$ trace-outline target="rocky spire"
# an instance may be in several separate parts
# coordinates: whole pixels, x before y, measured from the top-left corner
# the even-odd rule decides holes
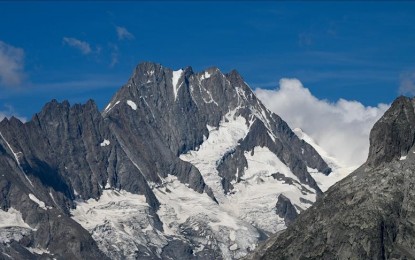
[[[415,124],[414,99],[402,96],[394,101],[389,109],[387,110],[382,118],[376,122],[371,131],[370,136],[370,145],[369,154],[367,162],[369,166],[377,166],[383,163],[387,163],[393,160],[397,160],[408,154],[409,150],[413,147],[415,138]]]

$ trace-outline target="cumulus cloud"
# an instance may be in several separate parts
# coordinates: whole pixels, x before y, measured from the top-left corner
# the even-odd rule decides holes
[[[118,37],[119,40],[125,40],[123,39],[130,40],[134,39],[134,35],[128,31],[125,27],[117,26],[116,25],[116,30]]]
[[[415,71],[411,71],[413,72],[406,72],[400,75],[400,81],[399,94],[407,95],[411,95],[414,96],[415,94]]]
[[[0,40],[0,84],[7,86],[15,86],[20,84],[23,80],[25,76],[23,71],[24,67],[24,50],[20,48],[15,47],[4,42]]]
[[[89,43],[84,41],[79,40],[75,38],[68,37],[64,37],[63,40],[63,42],[69,46],[73,47],[79,50],[84,54],[86,55],[91,53],[92,51],[92,50]]]
[[[341,99],[334,103],[319,99],[312,95],[310,91],[302,85],[300,81],[296,79],[281,79],[279,83],[280,87],[274,90],[255,89],[256,94],[268,108],[280,116],[293,128],[299,127],[310,136],[327,152],[345,166],[358,166],[364,162],[367,158],[369,147],[369,137],[370,131],[375,122],[380,118],[390,106],[382,103],[375,107],[365,106],[360,102]]]

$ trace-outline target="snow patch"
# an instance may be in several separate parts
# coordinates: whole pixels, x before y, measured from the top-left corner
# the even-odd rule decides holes
[[[235,109],[225,115],[218,128],[207,125],[209,132],[209,136],[207,140],[200,145],[198,151],[191,151],[185,154],[180,155],[180,159],[191,163],[197,167],[201,173],[207,185],[211,187],[216,198],[220,202],[224,202],[224,192],[222,186],[221,179],[216,168],[217,166],[217,162],[229,151],[233,149],[238,145],[238,141],[246,136],[249,129],[244,118],[241,116],[235,116],[237,109]]]
[[[105,140],[101,143],[100,144],[101,147],[104,147],[110,145],[110,141],[106,139],[103,139]]]
[[[233,212],[238,218],[247,222],[268,232],[274,233],[286,228],[285,221],[276,214],[275,209],[278,196],[282,194],[289,198],[292,203],[305,210],[311,205],[303,202],[300,198],[306,199],[313,202],[316,200],[316,196],[310,187],[300,184],[298,179],[285,164],[283,164],[279,158],[266,147],[255,147],[253,151],[245,152],[245,157],[249,166],[245,169],[245,173],[242,177],[241,181],[233,184],[234,188],[232,192],[228,197],[227,203],[223,205],[228,211]],[[291,180],[292,184],[283,180],[279,180],[273,177],[273,174],[278,174],[287,179]],[[307,188],[310,192],[305,191]]]
[[[250,232],[242,238],[240,232],[249,230],[253,228],[260,228],[265,231],[274,233],[286,228],[285,222],[274,212],[278,196],[282,193],[290,199],[293,204],[303,209],[309,208],[310,204],[305,202],[301,198],[314,202],[317,196],[309,186],[301,184],[298,179],[280,159],[266,147],[256,147],[251,151],[245,153],[248,165],[240,183],[232,181],[234,188],[230,194],[224,194],[220,177],[216,168],[225,154],[236,148],[240,139],[245,137],[250,130],[245,118],[236,115],[237,108],[227,114],[217,127],[206,125],[209,132],[208,138],[202,143],[197,151],[193,151],[180,155],[181,159],[189,162],[199,169],[206,183],[212,190],[219,204],[197,201],[189,195],[183,195],[182,203],[176,206],[174,199],[185,193],[176,186],[168,187],[170,200],[165,200],[156,193],[157,197],[162,204],[161,209],[158,214],[165,225],[164,229],[169,231],[169,234],[180,234],[180,223],[187,224],[191,219],[193,223],[202,223],[200,229],[204,231],[203,223],[215,216],[220,217],[220,221],[209,221],[208,229],[213,231],[214,237],[219,237],[218,232],[222,234],[220,238],[223,242],[223,235],[227,236],[227,241],[220,247],[225,259],[234,253],[239,254],[248,248],[255,248],[257,241],[256,232]],[[189,208],[187,213],[183,213],[183,203]],[[263,113],[257,112],[261,119],[266,117]],[[276,172],[283,180],[274,178]],[[247,239],[251,239],[252,243],[247,243]],[[252,119],[249,123],[250,124],[256,119]]]
[[[181,69],[177,71],[173,71],[172,82],[174,95],[175,101],[177,98],[177,94],[179,89],[182,84],[182,83],[178,86],[177,87],[178,82],[180,79],[183,73],[183,70]]]
[[[248,162],[248,169],[246,169],[243,178],[246,180],[259,177],[261,173],[266,175],[267,174],[271,174],[277,172],[281,173],[287,177],[295,180],[298,182],[300,182],[298,178],[291,171],[277,156],[266,147],[256,147],[251,151],[245,152],[245,156]]]
[[[146,73],[148,77],[153,76],[155,71],[153,70],[148,70],[150,71],[146,71],[148,72]]]
[[[112,105],[111,101],[107,106],[104,111],[104,113],[107,113],[117,105],[121,102],[120,101],[116,101],[114,105]]]
[[[0,228],[9,227],[20,227],[25,228],[32,229],[28,224],[24,222],[21,212],[11,207],[6,211],[0,210]]]
[[[76,208],[71,211],[72,218],[89,231],[101,250],[105,253],[112,259],[122,259],[127,257],[127,259],[140,258],[140,256],[150,255],[152,251],[150,245],[162,248],[167,244],[167,240],[159,230],[151,228],[155,225],[144,195],[133,194],[123,190],[118,191],[112,190],[104,190],[101,196],[98,200],[92,199],[85,201],[80,200],[76,201]]]
[[[400,160],[406,160],[407,156],[402,156],[401,155]]]
[[[52,193],[50,192],[49,191],[49,195],[54,203],[54,204],[58,206],[58,205]]]
[[[137,106],[136,103],[130,100],[127,100],[126,102],[133,110],[137,110]]]
[[[12,226],[14,227],[0,228],[0,244],[1,244],[9,246],[8,244],[14,241],[18,242],[24,238],[30,236],[32,232],[32,230],[28,228],[22,227]],[[0,259],[4,259],[2,258],[0,257]]]
[[[213,103],[217,105],[218,106],[219,106],[217,102],[213,99],[212,94],[209,92],[211,91],[205,90],[205,93],[208,94],[208,95],[210,99],[208,100],[207,100],[202,96],[203,101],[207,104]]]
[[[234,230],[232,230],[229,235],[231,241],[235,241],[236,237],[236,234]]]
[[[33,202],[37,203],[39,207],[45,210],[47,210],[46,204],[42,201],[40,200],[34,195],[30,193],[29,196],[29,197]]]
[[[25,172],[21,166],[19,158],[22,154],[22,152],[15,152],[12,148],[11,146],[4,137],[2,133],[0,131],[0,135],[3,140],[6,144],[12,153],[17,163],[19,168],[23,174],[25,178],[30,184],[33,188],[34,187],[33,183],[31,181],[28,177]]]
[[[26,249],[32,253],[34,253],[40,255],[45,254],[49,254],[50,256],[50,251],[48,249],[38,248],[26,247]]]
[[[110,179],[107,179],[107,181],[105,185],[104,189],[110,189],[111,188]]]
[[[238,140],[245,137],[249,130],[246,119],[236,115],[236,109],[226,115],[218,127],[206,125],[209,131],[209,137],[202,143],[197,151],[191,151],[180,156],[182,160],[190,162],[199,169],[207,185],[211,187],[222,211],[227,212],[230,217],[272,233],[282,230],[286,228],[285,222],[274,212],[278,196],[282,193],[290,199],[292,203],[300,208],[305,209],[309,207],[310,203],[305,203],[303,199],[314,202],[317,198],[314,190],[307,185],[301,184],[299,180],[281,160],[266,147],[256,147],[251,151],[245,152],[244,156],[248,163],[240,182],[232,181],[234,188],[230,193],[225,195],[221,183],[222,179],[218,174],[216,167],[226,153],[233,150],[238,144]],[[267,124],[271,123],[264,111],[257,111],[254,116]],[[229,237],[231,242],[234,235],[230,232]],[[272,175],[277,173],[277,179]],[[251,124],[256,119],[251,119]],[[238,170],[235,174],[239,175]]]
[[[154,120],[155,120],[155,116],[151,108],[147,102],[145,98],[146,97],[140,96],[140,99],[143,100],[143,101],[150,111]]]
[[[201,82],[201,78],[198,78],[199,86],[200,95],[201,95],[203,101],[207,104],[213,103],[217,106],[219,106],[219,105],[213,98],[212,93],[211,95],[210,91],[203,87],[202,83]],[[205,97],[206,95],[207,97],[207,98]]]
[[[202,73],[201,80],[203,80],[207,79],[211,77],[211,74],[209,72],[205,71],[203,75]]]
[[[259,236],[258,230],[248,223],[238,219],[230,212],[216,203],[205,193],[200,194],[179,181],[176,176],[169,175],[164,180],[164,185],[153,190],[161,205],[157,213],[163,223],[163,230],[166,235],[184,238],[181,232],[189,228],[193,229],[198,235],[191,235],[197,242],[208,246],[212,241],[219,246],[224,259],[232,259],[239,258],[247,254],[252,244],[257,244]],[[233,251],[229,249],[229,245],[236,243],[240,246]],[[199,251],[204,249],[200,246]],[[232,237],[236,241],[231,241]]]

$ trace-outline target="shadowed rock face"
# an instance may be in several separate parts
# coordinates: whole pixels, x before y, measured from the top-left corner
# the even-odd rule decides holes
[[[295,208],[292,204],[290,200],[286,197],[281,194],[278,196],[278,200],[276,206],[276,212],[280,217],[284,219],[288,227],[296,218],[297,218],[298,214]]]
[[[156,164],[160,174],[165,174],[167,168],[178,167],[170,165],[184,163],[177,159],[178,155],[185,153],[198,147],[209,134],[207,126],[218,127],[220,122],[227,112],[234,110],[248,121],[252,119],[254,111],[263,112],[263,120],[255,120],[248,135],[237,148],[238,152],[249,151],[256,146],[267,146],[281,158],[301,181],[320,191],[314,180],[307,171],[306,166],[317,169],[321,172],[328,174],[331,170],[312,147],[298,138],[282,119],[265,108],[235,70],[227,74],[223,74],[218,68],[212,68],[200,73],[194,73],[190,67],[185,68],[177,77],[176,87],[172,79],[175,72],[158,64],[150,63],[142,63],[136,68],[131,79],[117,93],[112,99],[108,108],[103,114],[110,124],[121,143],[133,143],[135,147],[154,147],[165,156],[170,156],[168,161],[169,165]],[[242,168],[247,165],[237,165],[232,161],[242,157],[228,157],[221,161],[226,167],[217,166],[226,186],[235,179],[234,168]],[[158,154],[150,154],[148,150],[138,149],[130,152],[141,158],[149,158],[149,169],[142,167],[143,172],[150,172],[154,165],[151,160]],[[132,109],[126,103],[127,99],[137,105],[137,110]],[[275,141],[270,139],[268,132],[272,132],[279,139]],[[154,183],[160,181],[157,176],[152,175]],[[195,189],[201,191],[205,188],[201,185]],[[269,122],[269,126],[265,126],[263,121]],[[178,178],[186,178],[179,173]],[[144,173],[147,177],[152,174]],[[203,183],[195,180],[194,183]],[[224,187],[226,192],[230,191]]]
[[[71,105],[66,101],[60,103],[54,100],[49,103],[26,124],[15,118],[5,119],[0,123],[0,206],[3,211],[14,209],[21,212],[22,219],[29,227],[15,227],[16,238],[6,243],[0,243],[0,257],[32,259],[39,258],[41,253],[31,252],[30,248],[44,248],[43,257],[53,257],[67,259],[107,259],[98,240],[73,219],[71,213],[79,203],[90,199],[99,200],[105,190],[125,191],[143,196],[149,207],[145,211],[151,221],[151,228],[157,235],[165,231],[157,213],[160,208],[160,203],[155,194],[155,189],[164,185],[168,176],[175,176],[182,183],[199,194],[207,194],[211,200],[217,202],[213,192],[195,166],[180,159],[180,155],[198,148],[209,135],[209,127],[218,127],[226,114],[231,110],[251,123],[249,132],[232,151],[228,151],[217,164],[217,169],[222,181],[223,194],[233,190],[232,183],[239,182],[244,175],[244,170],[247,164],[244,154],[257,146],[267,147],[285,163],[302,184],[315,190],[309,193],[322,193],[307,170],[307,166],[328,174],[330,169],[313,148],[296,136],[281,118],[267,110],[255,96],[236,71],[224,74],[214,67],[200,73],[194,73],[189,66],[179,73],[154,63],[142,63],[135,69],[131,78],[115,95],[102,114],[92,100],[83,105]],[[148,241],[137,246],[136,257],[149,258],[217,259],[221,257],[220,248],[215,245],[196,252],[194,246],[187,237],[181,240],[166,235],[161,238],[162,249],[148,246]],[[118,251],[110,256],[117,259],[127,257]],[[112,228],[110,224],[100,227],[104,233]],[[284,214],[291,220],[295,215],[292,210]],[[8,230],[0,228],[0,233]],[[139,225],[138,230],[145,229]],[[291,203],[285,200],[286,206]]]
[[[374,126],[370,135],[370,152],[367,162],[353,173],[329,189],[323,198],[319,200],[310,208],[300,215],[298,219],[284,232],[273,238],[274,243],[261,255],[256,255],[257,258],[266,259],[415,259],[415,228],[413,224],[415,220],[415,174],[415,150],[413,146],[415,121],[414,112],[414,100],[406,97],[399,97],[385,114]]]
[[[370,134],[370,145],[369,156],[367,162],[370,166],[377,166],[383,163],[387,163],[406,155],[414,144],[415,132],[415,122],[414,99],[401,96],[394,101],[391,107],[379,121],[374,126]]]

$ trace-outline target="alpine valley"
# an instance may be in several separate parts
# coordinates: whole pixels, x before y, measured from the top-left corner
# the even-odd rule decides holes
[[[319,223],[319,214],[325,214],[323,194],[332,184],[347,175],[347,171],[299,129],[292,130],[279,116],[269,111],[256,96],[236,71],[224,74],[217,67],[196,73],[189,67],[175,71],[157,64],[145,62],[138,65],[129,80],[114,96],[104,110],[100,112],[92,99],[83,105],[53,100],[29,121],[24,123],[13,117],[0,122],[0,259],[237,259],[246,256],[256,249],[261,242],[285,229],[300,215],[300,219],[289,234],[296,234],[311,227],[305,219]],[[372,145],[370,171],[385,159],[376,155],[379,148]],[[329,191],[329,196],[360,176],[355,174]],[[314,203],[318,198],[321,204],[308,214],[299,214]],[[352,195],[344,197],[343,203],[352,203],[360,198]],[[306,237],[317,236],[315,231]],[[296,239],[301,244],[313,245]],[[330,212],[338,211],[332,207]],[[395,164],[397,170],[401,164]]]

